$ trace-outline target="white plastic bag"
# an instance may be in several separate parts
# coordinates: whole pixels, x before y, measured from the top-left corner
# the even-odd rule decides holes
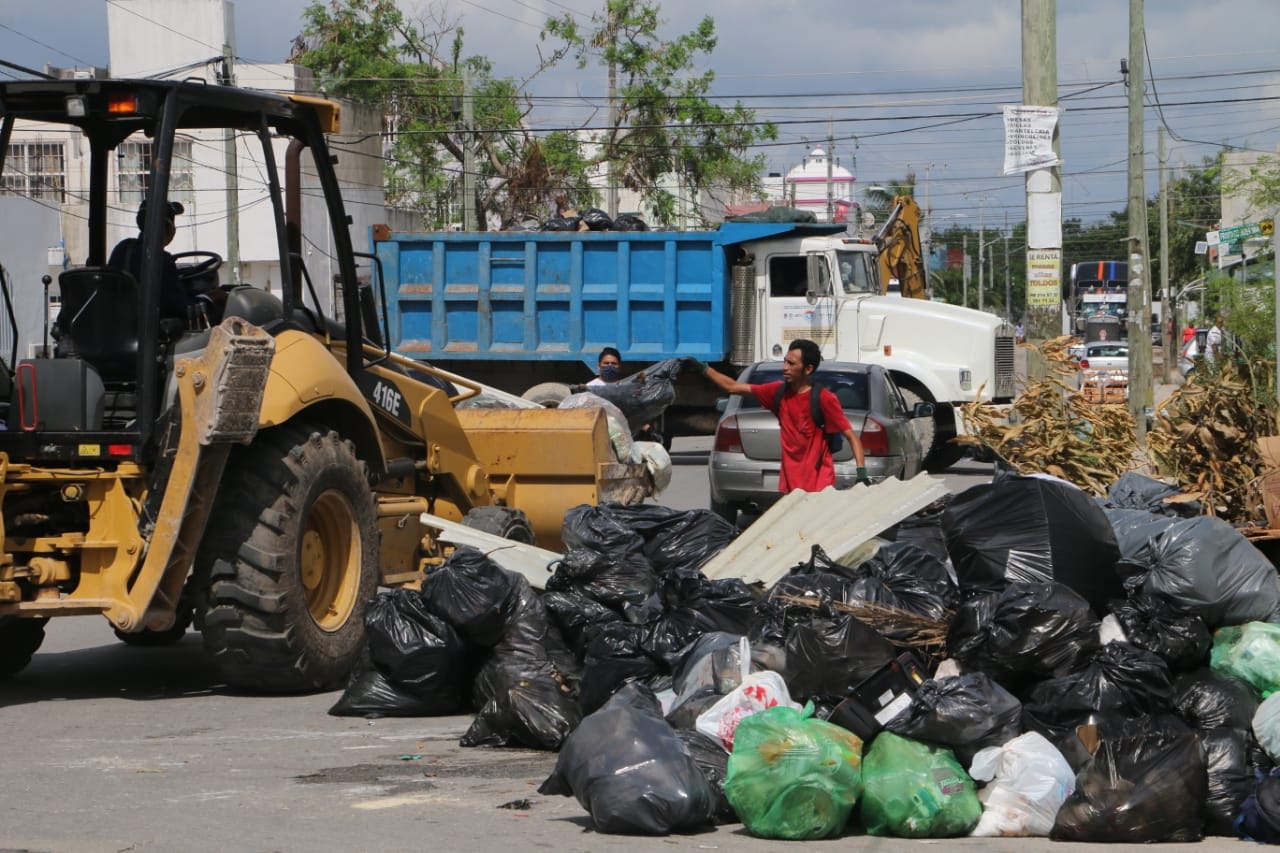
[[[1252,727],[1254,735],[1267,756],[1275,762],[1280,754],[1280,692],[1275,692],[1259,704],[1252,719]]]
[[[1014,738],[1002,746],[984,748],[975,755],[969,772],[973,779],[992,782],[978,793],[984,807],[982,816],[970,835],[987,837],[1004,836],[1030,836],[1047,837],[1052,829],[1059,809],[1075,788],[1075,773],[1057,748],[1039,733],[1029,732]]]
[[[738,687],[723,697],[697,718],[695,725],[697,731],[717,742],[728,752],[732,752],[734,735],[738,724],[745,717],[762,710],[780,705],[800,710],[801,706],[791,700],[785,681],[777,672],[766,670],[749,674]]]
[[[672,476],[672,463],[670,455],[660,443],[644,441],[633,441],[633,447],[650,472],[654,482],[654,490],[655,494],[664,490],[669,486]]]

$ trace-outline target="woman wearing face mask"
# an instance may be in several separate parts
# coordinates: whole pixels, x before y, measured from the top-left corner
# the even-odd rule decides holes
[[[621,377],[621,364],[620,353],[615,347],[605,347],[600,354],[598,364],[599,375],[587,383],[587,387],[597,387],[618,381]]]

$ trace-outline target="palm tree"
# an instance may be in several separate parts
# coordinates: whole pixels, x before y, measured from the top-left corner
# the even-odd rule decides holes
[[[915,196],[916,176],[914,172],[908,172],[901,180],[893,181],[883,184],[873,184],[864,189],[864,202],[863,209],[874,214],[877,222],[883,222],[886,218],[893,205],[894,198],[898,196]]]

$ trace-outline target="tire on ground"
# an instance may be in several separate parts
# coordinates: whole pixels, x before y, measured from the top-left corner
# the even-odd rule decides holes
[[[197,575],[204,587],[197,619],[207,649],[230,685],[271,692],[299,692],[335,688],[345,680],[364,643],[364,608],[376,592],[379,579],[376,511],[364,464],[355,456],[353,446],[333,431],[305,424],[289,424],[260,432],[249,447],[233,449],[197,559]]]
[[[503,538],[527,544],[535,544],[535,535],[524,511],[515,508],[496,506],[473,507],[463,519],[463,525]]]
[[[0,679],[8,678],[26,667],[42,643],[45,635],[45,626],[48,618],[23,618],[8,616],[0,618]]]
[[[557,408],[564,399],[571,395],[572,392],[568,384],[555,382],[544,382],[530,388],[522,394],[522,398],[539,404],[547,408]]]

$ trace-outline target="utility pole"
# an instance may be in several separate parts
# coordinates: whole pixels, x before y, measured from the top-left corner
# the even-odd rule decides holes
[[[1055,165],[1031,170],[1025,176],[1027,203],[1027,334],[1030,341],[1040,343],[1059,335],[1062,311],[1061,281],[1062,277],[1061,258],[1062,249],[1060,168]],[[1021,0],[1023,103],[1030,106],[1057,106],[1056,0]],[[1042,377],[1046,368],[1034,359],[1028,365],[1029,374]],[[1055,154],[1060,153],[1059,129],[1056,123],[1052,143]],[[1048,275],[1047,281],[1037,277]]]
[[[834,142],[829,119],[829,131],[827,141],[826,174],[826,222],[831,224],[834,220],[833,176]]]
[[[962,305],[968,308],[968,287],[970,276],[970,270],[969,257],[967,253],[967,233],[963,235],[962,244],[962,255],[963,259],[962,274]]]
[[[1006,209],[1004,236],[1004,258],[1005,298],[1005,309],[1006,321],[1011,323],[1014,322],[1011,307],[1011,290],[1010,267],[1009,245],[1010,233],[1008,222],[1008,214]]]
[[[463,78],[463,193],[463,231],[470,232],[479,230],[476,203],[474,132],[474,110],[470,72],[464,69]]]
[[[1146,411],[1152,400],[1152,351],[1149,332],[1150,318],[1150,291],[1148,287],[1146,209],[1144,163],[1144,37],[1143,0],[1129,0],[1130,19],[1128,73],[1128,214],[1129,279],[1127,297],[1129,369],[1129,392],[1128,409],[1134,420],[1135,432],[1140,445],[1146,445]]]
[[[616,99],[617,89],[617,72],[616,63],[611,60],[608,66],[607,93],[607,101],[609,145],[606,150],[607,162],[606,206],[608,215],[612,218],[616,218],[618,214],[618,188],[615,168],[617,163],[616,150],[619,134],[618,123],[618,111]],[[607,14],[607,32],[611,45],[616,45],[618,26],[618,14],[614,5],[609,3]]]
[[[984,310],[984,245],[985,241],[984,224],[984,215],[986,196],[979,198],[979,222],[978,245],[978,311]]]
[[[1177,351],[1174,336],[1177,327],[1172,325],[1176,316],[1170,293],[1169,264],[1169,237],[1168,232],[1169,220],[1168,185],[1165,132],[1163,126],[1159,128],[1160,191],[1161,289],[1161,336],[1163,359],[1163,377],[1166,384],[1172,383]]]
[[[226,174],[225,200],[226,206],[227,263],[230,277],[229,284],[236,285],[240,283],[239,219],[237,154],[236,131],[228,127],[224,133],[224,170]],[[223,43],[223,52],[222,85],[229,87],[234,86],[234,53],[230,44]]]

